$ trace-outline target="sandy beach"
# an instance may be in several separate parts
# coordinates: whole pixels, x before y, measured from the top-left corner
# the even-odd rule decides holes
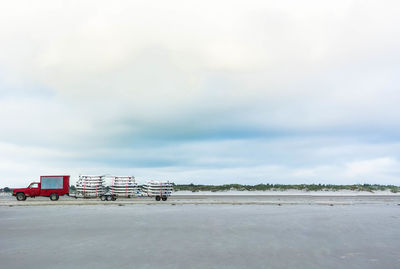
[[[42,206],[47,205],[51,206],[70,205],[127,205],[142,204],[157,205],[161,204],[166,205],[192,204],[196,205],[205,204],[216,205],[220,204],[239,205],[346,205],[369,204],[376,204],[395,205],[400,204],[400,194],[395,194],[388,192],[375,193],[361,192],[317,192],[313,193],[305,192],[231,192],[202,193],[177,192],[170,197],[165,201],[159,202],[149,197],[139,197],[128,199],[120,198],[116,201],[100,201],[100,199],[76,199],[68,196],[60,197],[59,201],[51,201],[45,197],[29,198],[25,201],[18,201],[13,197],[9,195],[0,196],[0,206]]]
[[[143,197],[113,201],[101,201],[97,199],[78,199],[63,197],[54,202],[43,196],[21,202],[8,195],[1,195],[0,200],[0,263],[2,268],[24,268],[39,264],[41,268],[161,268],[298,268],[302,269],[339,268],[359,269],[380,268],[400,268],[400,195],[387,193],[382,194],[335,194],[323,193],[319,195],[303,193],[276,194],[197,193],[182,193],[174,195],[164,202],[157,202],[153,198]]]
[[[327,206],[314,204],[279,205],[179,204],[176,197],[167,203],[131,204],[116,202],[108,206],[86,205],[78,206],[57,203],[53,206],[0,206],[0,262],[2,268],[95,268],[289,268],[319,269],[321,268],[382,269],[400,268],[400,206],[379,199],[378,203]]]

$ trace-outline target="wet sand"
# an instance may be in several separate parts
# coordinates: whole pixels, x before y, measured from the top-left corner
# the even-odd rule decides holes
[[[400,268],[400,207],[392,201],[379,198],[379,203],[362,198],[364,204],[354,203],[354,198],[350,198],[352,204],[330,206],[323,204],[267,204],[263,205],[247,204],[180,204],[173,200],[166,202],[152,202],[148,205],[119,202],[101,202],[109,206],[61,204],[52,202],[52,206],[0,206],[0,268],[98,268],[293,268],[315,269],[326,268],[358,268],[362,269],[377,268]],[[198,197],[191,197],[192,201],[203,201]],[[217,196],[218,202],[223,199]]]

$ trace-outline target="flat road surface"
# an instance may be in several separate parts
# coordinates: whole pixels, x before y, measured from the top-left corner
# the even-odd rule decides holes
[[[0,206],[28,206],[51,205],[106,205],[121,204],[125,205],[138,204],[167,204],[171,205],[186,204],[193,204],[197,205],[204,204],[220,204],[243,205],[298,205],[303,204],[308,205],[312,204],[317,205],[345,205],[368,204],[391,204],[395,205],[400,204],[400,194],[392,195],[303,195],[225,195],[197,195],[174,195],[169,197],[167,201],[155,201],[154,198],[144,197],[138,197],[130,199],[119,199],[116,201],[100,201],[100,199],[77,199],[69,197],[60,197],[60,201],[51,201],[45,197],[29,198],[25,201],[17,201],[13,196],[4,196],[0,197]]]
[[[319,269],[323,268],[380,269],[400,269],[400,204],[398,196],[373,197],[295,197],[242,197],[207,197],[203,196],[173,197],[164,203],[146,199],[118,200],[114,202],[63,200],[51,202],[46,199],[33,199],[13,205],[14,200],[2,197],[0,209],[0,268],[57,268],[61,269],[92,268],[100,269],[108,268],[274,268]]]

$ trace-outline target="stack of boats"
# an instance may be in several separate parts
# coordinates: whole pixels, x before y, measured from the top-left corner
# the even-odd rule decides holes
[[[170,196],[173,190],[173,186],[172,182],[166,181],[158,181],[150,180],[152,181],[148,181],[146,185],[144,185],[144,191],[148,196],[153,197],[160,197],[162,198]]]
[[[76,184],[76,194],[78,197],[89,198],[103,197],[109,195],[109,196],[131,198],[137,196],[144,196],[155,197],[158,201],[161,199],[165,201],[172,193],[173,189],[173,183],[169,181],[157,181],[153,180],[147,181],[147,183],[139,186],[136,182],[135,177],[131,176],[98,176],[80,175]]]
[[[120,197],[125,197],[130,198],[136,195],[139,191],[138,185],[135,180],[135,177],[131,176],[114,176],[116,177],[112,177],[112,183],[110,187],[111,194],[116,195]]]
[[[105,188],[104,184],[105,180],[105,176],[89,176],[85,175],[83,176],[79,176],[79,178],[76,184],[76,191],[78,195],[82,195],[85,198],[93,198],[98,197],[105,193]]]

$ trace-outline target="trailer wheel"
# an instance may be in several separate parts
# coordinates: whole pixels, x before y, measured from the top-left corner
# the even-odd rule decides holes
[[[55,201],[57,201],[59,199],[59,195],[55,193],[51,193],[53,194],[50,194],[50,200]]]
[[[156,201],[160,201],[161,197],[159,196],[157,196],[155,197]]]
[[[23,193],[17,193],[16,198],[18,201],[25,201],[26,199],[26,195]]]
[[[105,201],[106,200],[106,196],[102,195],[100,197],[101,201]]]
[[[106,197],[107,201],[111,201],[112,199],[112,197],[110,196],[108,196]]]
[[[166,195],[165,197],[164,195],[162,198],[163,201],[166,201],[167,199]]]

